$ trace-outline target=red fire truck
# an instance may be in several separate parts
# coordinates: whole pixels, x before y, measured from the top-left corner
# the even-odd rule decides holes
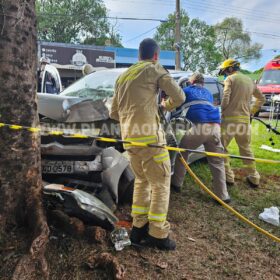
[[[273,99],[275,96],[280,94],[280,58],[278,58],[270,61],[265,65],[264,69],[260,78],[257,82],[258,87],[265,96],[266,100],[265,104],[261,108],[260,112],[270,112],[271,108],[271,104]]]

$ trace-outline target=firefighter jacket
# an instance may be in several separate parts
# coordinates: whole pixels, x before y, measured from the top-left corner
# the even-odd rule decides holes
[[[222,122],[233,122],[250,123],[250,115],[256,113],[265,102],[265,98],[256,86],[254,82],[250,78],[243,74],[238,72],[227,77],[224,83],[224,93],[221,105],[222,113]],[[252,105],[252,100],[253,96],[256,99]]]
[[[143,60],[133,65],[120,75],[115,84],[115,91],[112,102],[112,107],[110,113],[110,117],[120,122],[122,137],[123,140],[140,142],[147,144],[157,143],[160,144],[166,144],[164,132],[160,122],[158,111],[158,88],[162,89],[169,97],[166,102],[166,109],[170,111],[182,104],[185,99],[185,95],[174,79],[170,76],[167,70],[162,67],[159,63],[151,60]],[[124,148],[128,148],[131,146],[126,144]]]

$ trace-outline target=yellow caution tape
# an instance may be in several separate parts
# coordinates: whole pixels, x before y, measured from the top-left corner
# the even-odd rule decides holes
[[[263,229],[255,224],[238,212],[233,208],[223,201],[218,197],[210,190],[206,187],[203,183],[196,175],[189,166],[188,164],[183,157],[181,153],[180,155],[180,159],[184,166],[187,171],[197,184],[206,192],[213,198],[217,201],[225,208],[235,215],[236,217],[249,225],[254,228],[258,231],[267,236],[273,240],[280,243],[280,238],[274,235]]]
[[[33,133],[41,132],[39,131],[42,129],[34,127],[33,127],[31,127],[27,129],[29,131]]]
[[[48,133],[49,135],[53,135],[57,136],[65,134],[61,131],[49,131]]]
[[[7,127],[11,129],[16,130],[24,129],[34,133],[42,132],[42,134],[47,135],[61,136],[73,138],[80,138],[85,139],[90,138],[95,139],[99,141],[117,143],[128,144],[132,146],[139,147],[163,148],[169,151],[184,152],[196,153],[203,154],[207,156],[216,157],[228,158],[232,158],[244,160],[249,160],[254,161],[259,163],[274,164],[280,164],[280,160],[276,160],[257,158],[241,156],[229,154],[216,153],[212,152],[194,150],[168,146],[164,145],[152,144],[148,144],[139,142],[129,141],[118,139],[103,137],[95,136],[91,136],[83,134],[76,133],[70,134],[65,131],[61,130],[51,131],[44,130],[40,128],[17,125],[11,124],[0,123],[0,127]]]
[[[163,145],[149,144],[142,143],[117,139],[95,136],[90,136],[82,134],[70,134],[63,131],[44,131],[44,134],[59,136],[63,136],[75,138],[93,138],[99,141],[117,143],[129,144],[133,146],[139,147],[162,148],[171,151],[175,151],[180,153],[180,158],[187,171],[203,190],[220,203],[220,204],[231,212],[241,220],[253,227],[260,232],[277,242],[280,242],[280,238],[277,237],[258,226],[249,220],[230,206],[224,202],[205,186],[192,170],[182,156],[181,152],[191,152],[204,154],[208,156],[221,157],[225,158],[227,157],[239,159],[243,159],[250,160],[262,163],[275,164],[280,164],[280,161],[267,159],[256,158],[244,157],[235,155],[215,153],[212,152],[200,151],[175,147],[171,147]],[[37,133],[43,130],[40,128],[0,123],[0,127],[7,127],[11,129],[16,130],[24,129],[29,131],[33,133]]]
[[[23,129],[23,127],[19,125],[10,125],[9,128],[11,129],[18,130]]]

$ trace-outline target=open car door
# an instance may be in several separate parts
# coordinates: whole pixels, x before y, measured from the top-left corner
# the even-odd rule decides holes
[[[58,71],[54,66],[47,64],[42,75],[42,80],[38,88],[38,92],[44,93],[59,94],[62,90],[62,85],[60,75]]]

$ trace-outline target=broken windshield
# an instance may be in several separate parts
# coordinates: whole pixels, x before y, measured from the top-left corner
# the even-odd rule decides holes
[[[98,71],[90,74],[84,77],[73,84],[64,90],[61,94],[62,95],[70,96],[74,96],[82,98],[91,98],[94,100],[103,99],[112,96],[114,92],[114,88],[115,82],[121,73],[120,71],[111,71],[105,70],[103,71]]]

